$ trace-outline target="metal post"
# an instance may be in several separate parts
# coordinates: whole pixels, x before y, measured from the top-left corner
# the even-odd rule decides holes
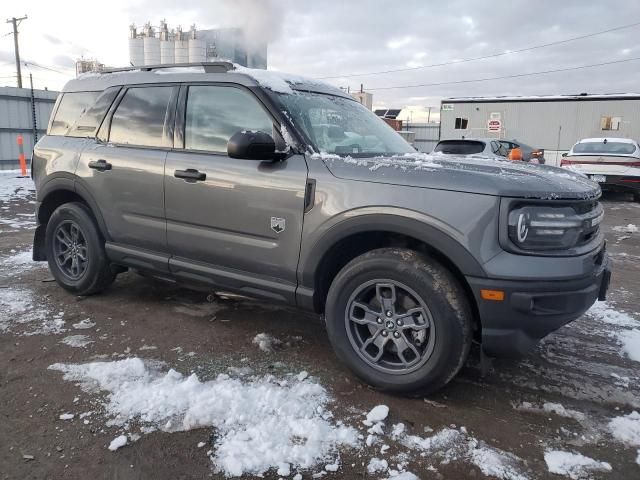
[[[14,17],[6,21],[6,23],[12,23],[13,28],[14,44],[15,58],[16,62],[17,76],[17,84],[18,88],[22,88],[22,83],[21,68],[19,50],[18,36],[18,32],[17,27],[21,21],[27,19],[26,15],[19,18]]]
[[[431,123],[430,122],[431,111],[433,107],[430,106],[426,108],[428,108],[428,114],[427,123]]]
[[[37,120],[35,104],[35,98],[33,84],[33,78],[31,73],[29,74],[30,82],[30,88],[31,104],[32,116],[33,138],[34,147],[38,140],[37,125]]]

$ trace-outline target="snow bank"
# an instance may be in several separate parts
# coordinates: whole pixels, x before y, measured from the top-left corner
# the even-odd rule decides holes
[[[357,431],[331,419],[331,413],[325,408],[330,399],[323,386],[312,382],[284,381],[268,376],[247,381],[222,375],[213,380],[201,382],[195,374],[187,377],[172,369],[165,373],[158,368],[137,358],[130,358],[121,361],[80,364],[54,364],[48,368],[63,372],[65,380],[77,382],[85,389],[108,391],[105,409],[111,417],[110,424],[124,426],[134,419],[146,427],[154,427],[163,431],[182,431],[210,426],[216,429],[216,439],[211,457],[218,471],[230,476],[239,476],[244,474],[261,475],[270,469],[280,469],[285,463],[297,468],[309,468],[323,461],[333,460],[332,455],[341,446],[357,446]]]
[[[592,478],[592,473],[603,472],[608,472],[612,471],[611,465],[606,462],[601,462],[583,455],[562,451],[555,451],[548,451],[544,454],[544,458],[550,473],[567,476],[574,480],[588,479]]]
[[[627,356],[632,360],[640,362],[640,329],[633,329],[617,333],[616,336],[617,339],[622,346],[622,354]]]
[[[610,431],[614,438],[629,446],[636,447],[640,447],[640,413],[635,411],[625,416],[617,417],[611,420],[608,425]]]

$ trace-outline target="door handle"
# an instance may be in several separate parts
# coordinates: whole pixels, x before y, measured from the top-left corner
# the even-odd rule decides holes
[[[111,170],[112,168],[112,164],[102,159],[95,161],[90,161],[88,164],[89,168],[94,169],[100,171]]]
[[[206,180],[206,174],[194,169],[188,169],[184,170],[174,170],[174,177],[184,179],[188,181],[202,181]]]

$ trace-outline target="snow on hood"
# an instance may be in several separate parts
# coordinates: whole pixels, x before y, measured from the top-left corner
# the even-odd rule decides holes
[[[581,175],[560,168],[514,161],[471,156],[433,155],[416,152],[392,157],[353,158],[323,153],[310,155],[311,159],[322,160],[335,176],[344,179],[449,190],[500,196],[549,199],[582,199],[597,198],[600,194],[600,187],[589,179]]]

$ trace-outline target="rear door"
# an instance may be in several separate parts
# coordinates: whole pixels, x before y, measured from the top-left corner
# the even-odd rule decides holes
[[[296,154],[281,162],[233,159],[227,156],[227,141],[234,134],[243,130],[263,131],[273,135],[277,144],[281,142],[279,126],[267,108],[251,90],[237,86],[208,84],[184,86],[181,92],[177,116],[176,147],[168,156],[166,165],[165,190],[168,246],[171,254],[170,269],[175,276],[188,280],[203,281],[227,288],[289,301],[293,300],[302,227],[307,170],[305,158]],[[192,172],[195,178],[185,178],[184,172]]]
[[[152,85],[148,86],[132,86],[121,91],[99,132],[100,140],[83,152],[77,173],[84,187],[91,194],[101,210],[110,238],[106,248],[110,256],[126,264],[133,264],[145,268],[168,271],[168,258],[164,212],[164,163],[173,141],[173,114],[178,88],[168,85]]]

